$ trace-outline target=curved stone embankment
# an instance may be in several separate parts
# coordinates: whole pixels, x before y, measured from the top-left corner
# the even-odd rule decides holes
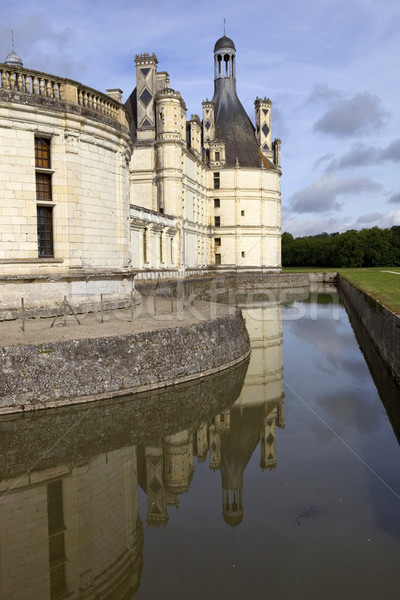
[[[0,412],[15,412],[82,402],[164,387],[220,371],[245,359],[250,353],[249,337],[240,310],[225,306],[217,306],[214,315],[180,326],[173,323],[168,327],[130,333],[120,335],[63,340],[26,345],[7,345],[0,348]]]
[[[370,339],[377,349],[386,366],[398,385],[400,384],[400,317],[392,312],[387,308],[367,293],[354,287],[350,282],[343,277],[339,276],[339,288],[346,307],[350,304],[351,309],[356,315],[368,334]]]

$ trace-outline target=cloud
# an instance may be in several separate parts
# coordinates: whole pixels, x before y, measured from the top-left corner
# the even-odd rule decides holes
[[[396,192],[398,193],[393,193],[390,197],[387,202],[393,204],[400,204],[400,192]]]
[[[331,161],[326,170],[330,171],[334,169],[344,169],[353,167],[375,165],[380,165],[389,162],[400,162],[400,139],[395,139],[385,148],[381,148],[374,146],[368,146],[364,144],[358,144],[354,146],[343,156],[339,159]],[[325,157],[321,157],[317,163]]]
[[[291,233],[295,237],[318,234],[324,232],[328,232],[328,233],[345,231],[351,228],[352,220],[350,216],[342,217],[327,217],[310,220],[309,218],[305,219],[292,214],[288,214],[283,216],[282,223],[282,231],[286,231]]]
[[[352,216],[339,217],[341,216],[324,217],[313,219],[303,217],[292,214],[285,215],[282,220],[282,231],[286,231],[291,233],[295,237],[319,234],[323,232],[331,233],[336,232],[340,233],[352,229],[370,228],[376,226],[384,229],[400,224],[400,209],[389,210],[386,214],[376,213],[376,221],[363,221],[372,215],[372,213],[359,217],[355,222]]]
[[[384,112],[381,99],[377,96],[366,91],[347,99],[339,99],[313,126],[314,131],[325,133],[338,137],[349,136],[365,132],[370,127],[377,126]]]
[[[383,213],[373,212],[364,215],[360,215],[356,221],[357,224],[370,223],[374,222],[375,223],[380,220],[383,216]]]
[[[396,162],[400,162],[400,139],[395,139],[397,140],[392,141],[387,148],[383,151],[382,156],[382,160],[386,160]]]
[[[368,192],[377,191],[382,189],[382,185],[374,181],[368,177],[356,177],[344,179],[333,173],[329,173],[318,180],[313,184],[295,193],[291,199],[291,211],[298,213],[322,213],[341,209],[341,204],[338,200],[338,196],[344,196],[350,194],[359,194],[363,192]]]
[[[316,84],[314,88],[308,97],[304,104],[306,105],[313,104],[321,102],[330,103],[330,104],[334,102],[343,96],[342,92],[338,90],[330,88],[326,83],[320,83]]]

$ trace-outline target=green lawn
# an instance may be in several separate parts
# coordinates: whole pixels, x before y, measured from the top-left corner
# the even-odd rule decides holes
[[[377,267],[373,268],[356,268],[358,269],[342,268],[337,269],[329,268],[283,268],[283,272],[321,272],[336,271],[351,282],[356,287],[365,291],[396,313],[400,315],[400,267]],[[395,273],[390,273],[386,271],[392,271]]]

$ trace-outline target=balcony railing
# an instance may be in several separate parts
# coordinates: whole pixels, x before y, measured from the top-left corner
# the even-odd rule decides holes
[[[35,71],[9,65],[0,64],[0,89],[16,92],[39,98],[45,98],[74,103],[92,110],[100,115],[129,126],[129,116],[123,105],[109,96],[74,81]]]

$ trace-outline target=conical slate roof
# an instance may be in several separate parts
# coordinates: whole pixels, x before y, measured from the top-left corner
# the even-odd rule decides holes
[[[238,162],[240,167],[252,167],[259,168],[261,165],[261,156],[255,136],[255,129],[251,121],[237,96],[235,79],[231,78],[220,78],[215,80],[215,88],[213,100],[215,107],[215,137],[219,140],[224,141],[226,145],[226,167],[234,167]]]
[[[265,414],[265,409],[264,405],[255,406],[245,407],[243,413],[238,405],[231,408],[230,423],[230,430],[221,436],[221,475],[223,488],[227,490],[243,488],[243,473],[253,453],[259,442]]]

